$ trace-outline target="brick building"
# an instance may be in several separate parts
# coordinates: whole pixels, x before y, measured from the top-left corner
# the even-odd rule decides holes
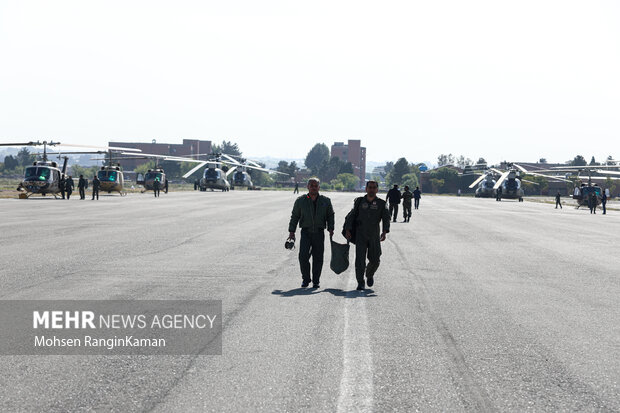
[[[353,140],[349,139],[346,145],[344,142],[335,142],[331,148],[331,157],[337,157],[346,162],[350,162],[353,167],[354,174],[360,178],[360,188],[365,186],[366,178],[366,148],[361,146],[361,140]]]
[[[161,155],[184,156],[203,154],[210,154],[212,151],[212,142],[206,140],[184,139],[181,144],[158,143],[153,139],[151,143],[139,142],[118,142],[110,141],[109,146],[140,149],[143,153]],[[132,170],[139,165],[147,162],[149,160],[137,159],[129,159],[121,162],[121,166],[126,170]],[[193,157],[199,159],[205,159],[207,156]]]

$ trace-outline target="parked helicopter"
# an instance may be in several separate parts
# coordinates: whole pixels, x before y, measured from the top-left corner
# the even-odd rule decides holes
[[[110,151],[121,149],[113,147],[100,147],[83,145],[67,144],[61,144],[60,142],[34,141],[29,142],[15,143],[0,143],[0,146],[43,146],[42,160],[34,162],[32,166],[26,167],[23,181],[19,185],[17,189],[23,192],[19,198],[28,198],[34,194],[40,194],[44,196],[50,194],[56,198],[57,194],[61,192],[60,183],[66,178],[67,156],[62,157],[60,153],[57,154],[59,158],[65,159],[61,168],[57,162],[48,160],[47,146],[85,147],[105,149]],[[87,152],[63,152],[65,155],[70,154],[79,154]]]
[[[478,186],[475,192],[475,197],[478,198],[482,197],[483,198],[496,197],[496,191],[494,187],[496,183],[495,177],[496,173],[495,171],[489,169],[483,173],[480,177],[473,182],[468,188],[472,189],[477,186]]]
[[[233,155],[222,154],[222,156],[231,161],[240,163],[241,166],[234,166],[235,171],[232,175],[232,184],[231,188],[235,190],[235,187],[245,187],[249,190],[255,188],[250,175],[247,171],[247,169],[251,169],[269,173],[275,173],[289,176],[288,174],[277,171],[270,170],[265,168],[256,162],[241,157],[237,160],[232,158]]]
[[[241,185],[250,188],[254,188],[253,184],[246,169],[253,169],[271,173],[276,172],[259,166],[255,166],[242,163],[236,160],[230,155],[219,153],[209,155],[213,158],[209,160],[200,160],[178,157],[172,157],[176,160],[194,162],[198,162],[199,165],[187,172],[183,177],[187,178],[204,166],[206,166],[202,177],[199,182],[200,191],[219,189],[223,191],[229,191],[231,187],[228,177],[237,170],[242,173],[239,177],[238,181]],[[222,168],[223,164],[229,168],[225,171]]]

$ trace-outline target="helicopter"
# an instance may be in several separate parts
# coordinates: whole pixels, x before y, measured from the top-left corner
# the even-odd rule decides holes
[[[183,177],[187,178],[202,167],[206,165],[203,175],[199,182],[200,191],[219,189],[224,192],[231,190],[231,185],[228,180],[229,176],[239,168],[243,168],[237,172],[243,173],[239,177],[238,182],[243,182],[243,186],[248,186],[248,188],[254,188],[250,178],[245,169],[253,169],[268,172],[277,172],[268,169],[251,165],[241,163],[234,159],[229,155],[220,153],[210,154],[213,159],[207,160],[199,160],[188,158],[176,157],[172,157],[172,160],[195,162],[200,163],[196,167],[187,172]],[[225,172],[221,166],[225,164],[231,166]]]
[[[582,206],[588,206],[589,199],[592,193],[594,193],[596,198],[596,204],[600,205],[602,201],[603,190],[597,182],[592,182],[597,180],[620,179],[618,178],[592,176],[592,172],[605,175],[620,175],[620,172],[604,170],[610,168],[618,168],[618,165],[608,165],[602,166],[598,165],[593,167],[585,166],[579,166],[557,167],[552,168],[556,173],[560,171],[570,173],[577,171],[577,178],[580,182],[578,185],[576,182],[572,197],[577,201],[577,209]],[[585,183],[581,178],[581,172],[588,172],[588,179]]]
[[[505,172],[492,168],[490,168],[501,176],[494,185],[494,190],[498,190],[501,186],[501,192],[496,192],[497,200],[500,201],[504,198],[507,199],[516,199],[520,202],[523,202],[524,191],[521,184],[523,182],[527,182],[534,185],[539,185],[539,183],[524,179],[521,175],[521,172],[539,176],[541,174],[529,172],[524,168],[517,164],[504,162],[508,168]],[[547,176],[547,178],[553,178],[548,176]]]
[[[475,192],[475,197],[478,198],[482,197],[483,198],[496,197],[496,191],[494,188],[496,182],[495,178],[496,172],[489,169],[485,172],[468,187],[472,189],[477,186],[478,186]]]
[[[62,144],[59,142],[49,141],[29,141],[31,142],[13,143],[0,143],[0,146],[43,146],[42,159],[34,162],[32,166],[26,167],[23,181],[19,185],[17,190],[21,192],[20,198],[28,198],[34,194],[40,194],[44,196],[50,194],[57,198],[57,194],[61,192],[60,184],[62,180],[67,178],[66,172],[68,157],[64,156],[59,153],[54,153],[60,158],[65,159],[61,168],[57,162],[48,160],[47,146],[58,146],[96,148],[111,150],[116,150],[121,148],[107,147],[99,147],[83,145],[67,144]],[[65,154],[79,154],[87,152],[65,152]]]
[[[288,174],[276,171],[273,171],[265,168],[256,162],[239,157],[239,160],[233,159],[231,155],[222,154],[222,156],[233,162],[241,163],[241,166],[235,166],[236,171],[232,174],[232,184],[231,188],[235,190],[235,187],[247,187],[248,190],[255,189],[250,175],[247,171],[247,168],[264,172],[281,174],[289,176]]]

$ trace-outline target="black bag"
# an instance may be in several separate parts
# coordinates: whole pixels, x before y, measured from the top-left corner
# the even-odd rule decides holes
[[[330,239],[331,243],[331,254],[330,269],[337,274],[339,274],[347,270],[349,266],[349,251],[350,247],[348,243],[346,244],[341,244],[337,243]]]
[[[360,197],[355,200],[353,208],[349,212],[346,216],[344,222],[342,231],[342,235],[346,238],[346,229],[347,223],[351,221],[353,223],[351,231],[351,238],[348,242],[355,244],[356,234],[356,227],[355,222],[358,216],[359,204],[361,203],[362,197]]]

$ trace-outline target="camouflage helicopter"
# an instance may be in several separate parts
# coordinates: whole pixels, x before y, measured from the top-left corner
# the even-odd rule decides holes
[[[605,181],[608,179],[616,180],[620,178],[610,177],[608,175],[620,176],[620,172],[607,169],[618,168],[620,165],[598,165],[596,166],[579,166],[553,167],[551,171],[558,172],[566,172],[568,176],[574,172],[577,172],[577,177],[578,183],[575,183],[572,198],[577,201],[577,209],[582,206],[588,206],[589,199],[592,193],[595,195],[597,205],[602,204],[602,198],[603,190],[598,183],[592,181]],[[587,172],[588,176],[587,182],[584,182],[581,177],[581,172]],[[603,175],[607,175],[607,177],[597,176],[592,176],[593,172]]]
[[[43,146],[42,160],[34,162],[32,166],[26,167],[23,181],[19,185],[17,190],[22,192],[19,198],[28,198],[34,194],[40,194],[44,196],[50,194],[57,198],[57,194],[61,192],[60,183],[67,178],[66,171],[68,156],[62,157],[64,161],[61,168],[57,162],[48,160],[47,146],[55,146],[101,148],[85,145],[63,144],[51,141],[35,142],[14,143],[0,143],[0,146]],[[75,154],[90,153],[92,152],[63,152],[66,154]],[[115,150],[120,148],[105,147],[106,150]],[[58,157],[61,158],[61,153],[57,153]]]

